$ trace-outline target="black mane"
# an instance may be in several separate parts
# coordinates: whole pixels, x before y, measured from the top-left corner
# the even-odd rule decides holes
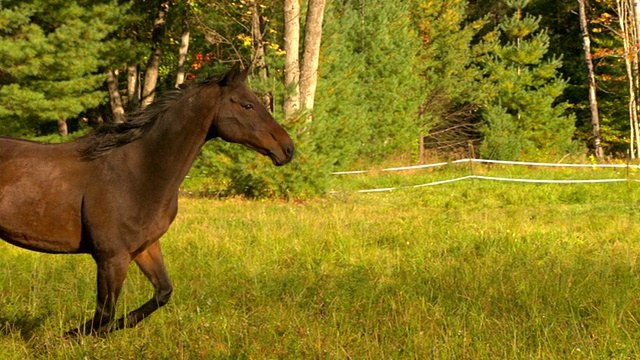
[[[172,89],[166,92],[157,100],[144,109],[133,112],[126,116],[125,122],[119,123],[113,123],[105,124],[88,135],[89,140],[86,146],[80,150],[81,155],[84,159],[89,160],[98,158],[106,154],[115,148],[128,144],[137,140],[144,136],[153,126],[158,118],[161,118],[167,111],[172,106],[177,102],[191,89],[196,89],[218,83],[220,79],[219,77],[214,77],[189,84],[183,84],[178,88]]]

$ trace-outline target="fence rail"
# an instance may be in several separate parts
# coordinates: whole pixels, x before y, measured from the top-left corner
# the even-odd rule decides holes
[[[378,170],[361,170],[332,172],[333,175],[343,175],[364,174],[379,171],[386,172],[412,170],[439,167],[455,164],[467,163],[471,164],[475,163],[517,165],[547,167],[597,168],[615,168],[622,169],[627,168],[627,175],[631,169],[640,169],[640,165],[624,164],[573,164],[530,162],[511,161],[476,159],[461,159],[450,162],[446,162],[400,167],[387,168]],[[442,180],[423,184],[404,186],[379,188],[359,190],[356,192],[365,193],[382,192],[402,189],[426,187],[473,179],[496,181],[516,182],[525,183],[551,183],[560,184],[583,183],[610,183],[615,182],[638,181],[627,178],[609,178],[603,179],[571,180],[531,179],[511,178],[476,175],[472,173],[470,175],[457,178]]]

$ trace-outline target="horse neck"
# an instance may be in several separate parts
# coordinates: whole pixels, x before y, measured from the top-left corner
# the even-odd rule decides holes
[[[189,170],[205,141],[211,122],[217,113],[218,105],[214,99],[219,98],[219,90],[216,86],[192,89],[167,110],[157,122],[147,135],[140,139],[138,143],[142,156],[140,165],[154,177],[154,181],[161,182],[173,190],[177,189]]]

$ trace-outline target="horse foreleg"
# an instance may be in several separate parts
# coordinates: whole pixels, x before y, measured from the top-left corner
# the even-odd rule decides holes
[[[93,318],[76,329],[67,332],[67,335],[72,335],[96,333],[106,332],[114,330],[111,324],[115,316],[116,304],[122,288],[123,283],[125,279],[130,258],[125,255],[104,260],[96,257],[97,269],[97,304],[95,313]]]
[[[156,310],[164,305],[169,301],[173,288],[165,268],[160,248],[159,242],[156,241],[145,250],[137,256],[134,260],[141,270],[154,286],[154,297],[138,308],[130,312],[124,317],[118,320],[115,328],[120,329],[126,327],[133,327]]]

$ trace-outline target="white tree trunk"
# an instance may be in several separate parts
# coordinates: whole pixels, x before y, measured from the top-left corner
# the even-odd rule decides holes
[[[632,36],[633,44],[633,55],[632,59],[634,79],[635,100],[635,104],[634,112],[635,114],[632,134],[636,136],[631,141],[635,141],[636,147],[636,153],[640,158],[640,120],[639,116],[640,110],[640,104],[637,102],[640,95],[640,66],[639,62],[640,58],[640,2],[637,0],[629,0],[629,14],[632,18],[633,22],[632,28],[633,28]]]
[[[634,9],[629,0],[616,0],[617,9],[619,16],[619,21],[625,54],[625,64],[628,78],[629,96],[628,108],[629,112],[630,140],[630,158],[637,158],[639,154],[640,136],[638,125],[638,106],[637,102],[638,80],[638,53],[634,48],[638,41],[635,29]]]
[[[589,99],[591,115],[592,131],[594,139],[594,151],[596,158],[600,161],[602,161],[604,157],[601,140],[599,116],[597,98],[595,73],[591,53],[591,45],[587,22],[585,0],[578,0],[579,6],[579,19],[583,42],[584,55],[588,73],[588,81]]]
[[[300,75],[300,90],[302,107],[307,110],[313,110],[315,97],[318,75],[318,69],[320,49],[322,34],[322,25],[326,0],[309,0],[305,32],[304,47],[304,51]],[[307,119],[311,122],[311,116]]]
[[[106,80],[110,101],[110,105],[113,117],[114,123],[120,123],[124,122],[125,111],[123,105],[121,96],[119,91],[118,74],[118,70],[108,70],[107,73],[107,82]]]
[[[162,55],[162,51],[158,46],[152,53],[147,64],[147,67],[145,72],[143,90],[142,88],[141,108],[144,109],[154,101],[155,97],[155,91],[159,74],[159,69]]]
[[[138,68],[136,64],[131,64],[127,66],[127,98],[126,100],[128,105],[137,105],[139,101],[139,91],[138,72]]]
[[[188,16],[186,13],[183,18],[182,27],[181,42],[179,50],[178,65],[178,70],[176,78],[176,88],[184,82],[186,73],[185,67],[186,59],[188,53],[190,36],[190,32],[189,25]]]
[[[170,1],[162,1],[160,4],[157,16],[154,22],[152,40],[154,43],[154,49],[148,61],[145,73],[144,83],[142,91],[141,108],[145,108],[153,102],[155,95],[155,90],[157,83],[162,53],[162,48],[160,44],[164,35],[164,32]]]
[[[57,121],[58,129],[58,133],[61,137],[65,137],[68,136],[68,126],[66,120],[62,119],[61,119]]]
[[[300,75],[299,54],[300,32],[300,5],[298,0],[284,0],[284,49],[285,54],[284,77],[284,85],[287,90],[287,95],[284,101],[283,108],[285,119],[291,119],[300,107],[299,87]]]

